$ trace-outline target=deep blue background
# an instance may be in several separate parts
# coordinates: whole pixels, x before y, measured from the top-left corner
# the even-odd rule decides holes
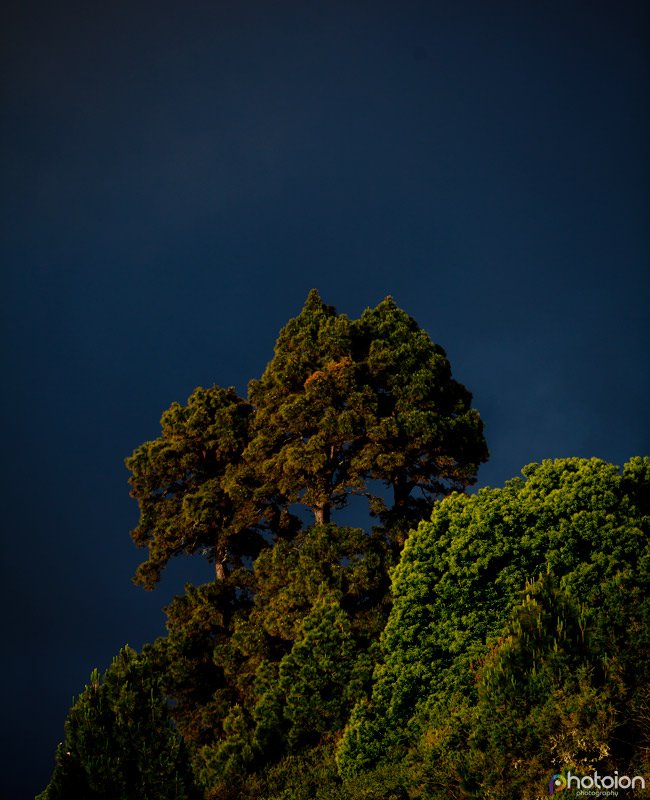
[[[2,303],[3,386],[2,709],[0,796],[30,798],[47,783],[68,707],[96,665],[103,670],[124,642],[138,647],[164,631],[161,608],[186,580],[210,579],[209,567],[187,560],[174,563],[157,591],[149,595],[129,582],[140,557],[128,537],[138,512],[129,496],[123,459],[140,443],[157,435],[160,412],[201,385],[235,385],[242,393],[268,362],[279,327],[298,312],[310,287],[318,287],[325,301],[354,316],[390,293],[447,351],[456,377],[473,391],[493,457],[481,471],[479,485],[498,485],[535,459],[573,455],[598,456],[620,464],[633,454],[648,454],[648,330],[650,237],[649,10],[646,0],[519,2],[340,2],[46,3],[11,0],[2,13],[3,124]]]

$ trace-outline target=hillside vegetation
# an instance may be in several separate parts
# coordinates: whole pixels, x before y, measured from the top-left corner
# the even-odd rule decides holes
[[[171,557],[200,554],[214,564],[214,581],[190,586],[166,608],[168,633],[138,653],[126,647],[101,677],[96,670],[70,712],[50,783],[37,800],[156,800],[160,798],[223,800],[385,800],[471,798],[527,800],[549,796],[549,780],[568,773],[650,775],[650,458],[634,457],[622,469],[597,459],[570,458],[530,465],[503,487],[467,494],[488,454],[481,419],[468,390],[454,378],[445,352],[390,297],[352,321],[311,292],[301,313],[281,330],[271,362],[243,399],[231,388],[197,388],[184,405],[174,402],[161,418],[161,436],[138,447],[126,461],[141,518],[131,537],[147,554],[134,579],[147,590],[154,589]],[[364,499],[368,523],[359,527],[336,523],[351,498]]]

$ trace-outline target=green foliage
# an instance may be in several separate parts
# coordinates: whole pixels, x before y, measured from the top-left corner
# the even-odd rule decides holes
[[[344,507],[351,492],[368,496],[371,510],[400,543],[409,526],[428,515],[435,498],[474,483],[479,464],[488,458],[480,417],[471,407],[471,394],[453,378],[444,352],[389,298],[354,321],[324,303],[312,289],[300,314],[281,330],[273,356],[260,380],[250,381],[248,402],[238,397],[232,388],[196,389],[185,407],[176,402],[161,416],[162,436],[139,447],[127,461],[132,492],[140,507],[140,522],[131,534],[137,546],[149,549],[149,556],[136,572],[136,582],[153,589],[170,557],[201,552],[215,563],[216,578],[223,580],[229,572],[251,562],[266,544],[295,536],[302,523],[291,511],[292,504],[301,504],[313,513],[316,524],[329,523],[332,510]],[[382,481],[393,494],[393,505],[368,487],[369,480]]]
[[[314,527],[303,532],[291,542],[280,541],[275,547],[262,553],[255,563],[256,591],[252,620],[276,640],[293,641],[304,617],[308,614],[323,584],[340,595],[342,607],[351,614],[353,627],[370,641],[375,640],[383,628],[388,609],[386,598],[389,586],[388,571],[393,564],[392,555],[383,538],[377,534],[370,535],[357,528],[339,527],[332,524]]]
[[[136,581],[152,589],[171,556],[201,552],[215,563],[215,584],[191,588],[168,607],[168,636],[156,644],[155,652],[178,727],[190,749],[194,768],[203,785],[226,796],[246,772],[257,772],[273,761],[317,746],[344,726],[354,703],[369,690],[379,639],[389,611],[389,569],[410,525],[428,514],[436,498],[473,483],[479,464],[488,458],[479,415],[471,407],[471,394],[453,378],[447,356],[390,297],[355,321],[339,314],[312,290],[300,314],[281,330],[272,358],[260,380],[250,381],[248,402],[238,397],[232,389],[196,389],[184,407],[175,402],[163,415],[161,437],[138,448],[126,462],[142,516],[132,535],[137,546],[149,548],[149,559],[137,570]],[[369,532],[332,525],[331,512],[344,507],[351,493],[367,496],[371,514],[383,524]],[[305,530],[295,513],[297,504],[314,514],[315,528]],[[392,502],[375,488],[379,482],[392,494]]]
[[[612,753],[611,744],[616,739],[626,682],[615,654],[610,654],[604,667],[603,656],[593,636],[589,610],[579,605],[565,591],[557,589],[550,574],[527,587],[526,595],[513,613],[500,636],[477,667],[474,677],[478,696],[475,703],[467,697],[455,701],[455,714],[444,718],[444,703],[429,716],[429,725],[419,747],[422,781],[433,798],[436,786],[445,785],[452,796],[484,798],[488,800],[535,800],[548,781],[550,768],[554,773],[569,769],[580,775],[596,769],[612,772],[623,763]]]
[[[232,786],[242,775],[242,766],[233,760],[239,752],[251,772],[280,757],[315,745],[343,727],[357,698],[368,691],[376,656],[376,643],[387,616],[387,573],[392,551],[380,536],[370,536],[358,529],[342,528],[329,524],[302,531],[293,541],[283,541],[259,555],[254,571],[256,592],[253,605],[246,614],[236,610],[228,622],[216,617],[210,601],[223,602],[223,583],[191,590],[170,607],[169,636],[159,644],[169,659],[166,687],[174,701],[174,713],[180,729],[192,745],[197,769],[207,787]],[[228,626],[228,633],[217,634],[217,624]]]
[[[126,463],[141,516],[131,538],[149,553],[134,579],[146,589],[154,588],[171,557],[200,553],[215,565],[215,582],[204,586],[189,587],[167,607],[168,633],[147,650],[146,673],[167,715],[163,695],[169,698],[176,730],[182,735],[196,777],[210,798],[231,798],[260,787],[256,796],[394,798],[405,796],[397,778],[378,771],[344,783],[335,776],[333,748],[356,702],[369,694],[381,634],[390,610],[389,574],[409,527],[429,515],[436,499],[474,483],[479,464],[488,459],[481,419],[471,407],[471,394],[453,378],[445,352],[389,297],[355,321],[327,306],[313,289],[299,315],[280,331],[273,357],[259,380],[250,381],[247,401],[230,388],[196,388],[185,405],[174,403],[162,415],[160,436],[137,447]],[[114,798],[124,791],[120,770],[128,763],[126,731],[139,730],[143,754],[154,754],[151,737],[162,728],[177,737],[166,716],[157,721],[148,707],[112,694],[116,663],[95,690],[91,686],[79,702],[84,709],[96,702],[98,717],[88,717],[83,754],[72,758],[60,751],[54,780],[100,787],[103,780]],[[332,512],[343,508],[353,493],[369,500],[369,531],[333,524]],[[95,776],[93,729],[119,754],[102,756],[102,778]],[[75,738],[77,711],[73,710],[67,732],[71,754],[83,746]],[[275,788],[291,764],[305,780],[292,779],[285,790]],[[142,770],[143,787],[151,784],[147,765],[138,763],[128,769]],[[120,655],[144,670],[142,657]],[[304,528],[305,511],[313,513],[314,527]],[[161,753],[170,745],[165,734],[160,736]],[[114,686],[124,687],[132,679],[122,676]]]
[[[258,773],[248,776],[245,782],[238,787],[235,793],[229,794],[222,787],[216,795],[208,795],[209,800],[276,800],[408,800],[408,795],[403,788],[403,770],[401,765],[392,765],[388,768],[381,768],[344,782],[338,775],[334,756],[335,741],[327,738],[322,743],[299,754],[287,756]]]
[[[72,707],[65,725],[65,742],[58,747],[54,772],[50,783],[37,800],[136,800],[191,800],[200,796],[195,787],[184,745],[172,725],[165,697],[161,691],[161,677],[146,654],[140,655],[125,646],[101,679],[97,670],[93,671],[90,682]]]
[[[331,508],[341,508],[345,503],[348,489],[362,490],[364,483],[364,475],[352,465],[352,455],[364,433],[364,407],[368,401],[368,393],[359,380],[359,366],[352,357],[352,324],[345,315],[338,315],[333,307],[324,305],[316,291],[311,291],[300,315],[288,323],[280,333],[273,356],[260,381],[252,380],[249,386],[250,401],[256,409],[253,437],[245,455],[249,466],[269,488],[276,489],[290,502],[301,502],[314,512],[316,523],[328,522]]]
[[[566,459],[527,466],[524,479],[509,481],[503,489],[483,489],[473,496],[453,495],[436,506],[430,523],[423,523],[408,541],[393,579],[394,607],[382,638],[384,663],[377,671],[370,705],[362,701],[354,711],[338,753],[342,775],[354,775],[373,764],[399,758],[424,735],[448,744],[435,746],[447,752],[450,771],[453,765],[450,742],[457,748],[473,728],[472,709],[457,725],[449,725],[450,708],[464,704],[473,709],[479,698],[475,668],[498,640],[526,581],[547,572],[553,575],[559,588],[578,603],[583,625],[591,625],[592,651],[611,665],[607,686],[629,728],[633,706],[641,708],[641,689],[648,679],[648,600],[650,587],[646,476],[649,460],[634,459],[622,472],[599,460]],[[589,698],[594,674],[586,658],[580,689],[558,682],[558,691]],[[622,761],[637,757],[638,749],[617,747]],[[528,681],[522,665],[510,667],[513,678]],[[513,688],[512,697],[526,697],[534,688],[536,677],[524,692]],[[525,655],[521,637],[519,649],[501,651],[501,665],[507,653]],[[622,695],[613,687],[620,672],[626,689]],[[611,748],[624,731],[620,728],[607,740]],[[582,663],[580,653],[571,648],[571,657]]]
[[[260,552],[263,542],[253,527],[260,521],[247,504],[235,504],[226,488],[228,474],[237,462],[247,442],[252,408],[231,389],[199,389],[191,395],[186,406],[175,403],[162,415],[162,433],[159,439],[142,444],[125,463],[131,472],[131,495],[139,502],[140,522],[131,535],[137,547],[149,547],[149,557],[138,569],[135,581],[149,589],[153,588],[168,560],[181,553],[190,554],[202,551],[214,562],[217,576],[223,579],[229,564],[239,565],[244,554]]]
[[[407,530],[429,515],[435,499],[473,484],[479,466],[488,456],[480,415],[471,407],[471,393],[452,378],[450,365],[443,348],[433,342],[411,317],[399,308],[389,296],[374,309],[366,309],[357,324],[357,347],[363,354],[362,383],[372,390],[372,412],[366,418],[366,438],[355,462],[372,476],[393,489],[393,505],[388,507],[380,496],[372,497],[373,508],[402,544]]]
[[[471,394],[451,377],[451,368],[442,348],[432,343],[427,334],[389,298],[353,321],[323,303],[317,293],[312,290],[300,315],[281,330],[274,355],[261,380],[250,383],[250,402],[256,407],[253,438],[245,456],[264,479],[292,502],[302,502],[314,512],[317,524],[329,521],[331,508],[343,508],[350,492],[367,494],[372,509],[393,531],[404,533],[410,523],[426,517],[435,498],[473,483],[479,464],[488,458],[480,417],[471,407]],[[367,479],[380,480],[393,490],[394,505],[388,507],[382,497],[367,490]]]
[[[637,775],[650,770],[650,458],[634,458],[620,470],[597,459],[567,459],[530,465],[502,488],[463,495],[487,455],[481,420],[466,388],[453,379],[445,352],[390,297],[352,321],[311,292],[300,314],[281,330],[272,359],[260,379],[250,381],[247,401],[228,388],[196,389],[185,406],[175,403],[162,415],[160,437],[139,447],[127,461],[141,517],[132,537],[149,555],[136,574],[136,582],[153,589],[170,557],[200,552],[215,564],[215,582],[187,589],[167,606],[167,634],[141,655],[125,648],[101,680],[97,672],[70,712],[52,781],[39,799],[196,798],[198,783],[206,800],[533,800],[546,792],[551,772],[623,769]],[[335,525],[332,517],[354,494],[366,497],[375,526],[366,530]],[[314,527],[304,527],[305,509],[313,515]]]
[[[305,618],[300,636],[289,653],[280,661],[278,688],[285,701],[283,715],[289,724],[287,738],[289,751],[294,751],[305,745],[316,743],[327,732],[341,729],[354,702],[369,684],[373,665],[370,655],[359,648],[353,635],[349,618],[341,608],[335,595],[323,593],[317,600],[310,614]]]
[[[235,680],[241,660],[229,644],[237,617],[246,614],[247,603],[241,598],[241,590],[232,584],[232,577],[197,587],[188,584],[184,595],[175,598],[166,609],[168,635],[155,643],[155,652],[165,691],[174,701],[173,714],[175,722],[185,741],[194,750],[214,741],[222,730],[222,724],[231,707],[243,699]]]

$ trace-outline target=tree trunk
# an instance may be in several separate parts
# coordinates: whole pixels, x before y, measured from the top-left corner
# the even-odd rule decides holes
[[[227,560],[227,554],[226,550],[222,545],[220,546],[217,538],[217,543],[215,543],[214,551],[215,567],[215,579],[217,582],[226,580],[226,573],[225,564]]]
[[[322,505],[314,507],[315,525],[323,525],[329,523],[331,518],[331,507],[329,503],[323,503]]]
[[[398,473],[393,477],[394,505],[393,507],[394,511],[398,511],[404,508],[407,504],[413,484],[405,479],[404,476]]]

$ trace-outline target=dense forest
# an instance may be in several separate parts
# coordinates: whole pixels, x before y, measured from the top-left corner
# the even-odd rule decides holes
[[[268,368],[242,398],[231,388],[196,388],[185,405],[174,403],[162,415],[160,436],[137,447],[126,463],[141,516],[131,538],[147,555],[133,580],[153,591],[171,557],[201,555],[215,565],[212,583],[191,585],[166,608],[167,634],[138,652],[125,646],[102,676],[96,669],[70,711],[50,783],[37,800],[304,800],[446,800],[452,799],[532,800],[560,792],[573,798],[577,786],[616,787],[627,797],[646,796],[635,776],[650,775],[650,457],[633,457],[621,468],[596,459],[569,458],[529,465],[503,487],[468,493],[489,453],[471,393],[454,378],[445,352],[390,297],[353,320],[329,306],[312,290],[300,314],[281,330]],[[353,517],[365,518],[363,528],[340,523]]]

